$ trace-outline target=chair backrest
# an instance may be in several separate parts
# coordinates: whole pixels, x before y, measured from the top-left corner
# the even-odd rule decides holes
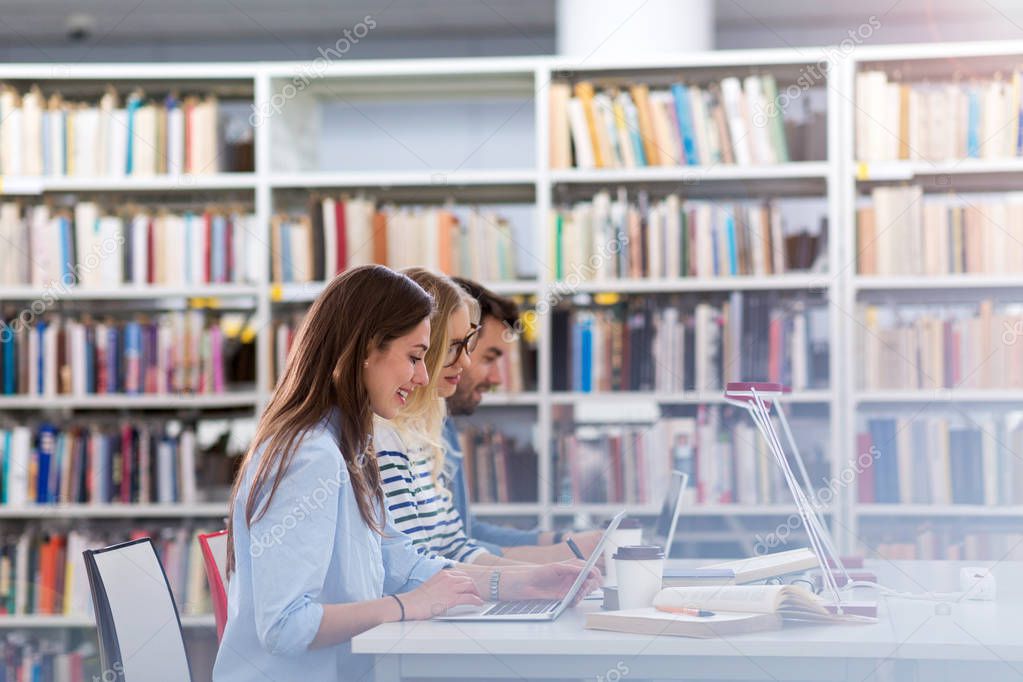
[[[218,642],[222,638],[227,616],[227,597],[226,593],[227,579],[226,571],[228,547],[227,540],[227,529],[211,533],[199,534],[198,538],[203,556],[205,569],[213,605],[218,637]]]
[[[107,671],[126,682],[149,681],[191,681],[191,676],[178,611],[166,575],[150,538],[143,538],[97,550],[84,550],[83,555],[92,594],[100,645],[100,656],[105,676]]]

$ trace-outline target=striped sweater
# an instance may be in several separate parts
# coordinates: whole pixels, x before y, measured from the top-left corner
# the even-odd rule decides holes
[[[374,430],[374,443],[386,503],[394,525],[412,539],[413,546],[421,552],[437,555],[455,561],[470,563],[487,551],[466,536],[461,518],[453,502],[451,492],[436,488],[432,476],[432,458],[424,443],[404,442],[391,424],[376,419]]]

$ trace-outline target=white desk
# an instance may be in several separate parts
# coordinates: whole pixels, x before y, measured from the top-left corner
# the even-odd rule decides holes
[[[934,602],[881,598],[879,622],[867,625],[787,626],[782,630],[710,640],[623,634],[582,629],[585,613],[599,608],[598,602],[586,602],[551,623],[457,623],[421,622],[385,624],[353,639],[353,652],[376,655],[376,680],[389,682],[405,678],[460,679],[584,679],[614,682],[653,679],[827,680],[876,681],[1023,682],[1023,562],[997,565],[998,602],[960,602],[943,607]],[[867,563],[887,586],[902,590],[946,592],[957,591],[959,568],[968,564],[945,562]]]

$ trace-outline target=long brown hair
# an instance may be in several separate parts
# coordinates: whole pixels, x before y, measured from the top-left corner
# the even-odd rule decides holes
[[[383,495],[378,467],[371,461],[368,466],[362,456],[370,442],[373,417],[364,378],[364,361],[372,349],[385,349],[392,340],[407,334],[433,313],[433,298],[408,277],[377,264],[355,268],[335,277],[313,303],[300,328],[283,373],[262,416],[254,438],[234,483],[228,520],[228,572],[234,569],[233,515],[241,482],[249,466],[257,466],[245,506],[245,517],[249,526],[264,514],[287,471],[305,432],[316,425],[335,407],[340,411],[340,446],[363,521],[376,532],[383,532]],[[268,486],[269,492],[258,510],[257,506]],[[265,449],[257,459],[257,450],[265,443]]]
[[[404,408],[390,421],[401,436],[418,439],[425,442],[427,450],[431,453],[433,481],[438,490],[444,490],[440,475],[443,470],[445,455],[442,432],[446,411],[446,401],[438,394],[438,385],[443,374],[444,362],[451,339],[448,332],[448,321],[452,314],[463,305],[467,308],[471,324],[478,324],[480,308],[476,300],[450,278],[420,267],[411,267],[400,270],[433,297],[436,306],[431,318],[430,346],[423,359],[429,375],[429,383],[410,395]]]

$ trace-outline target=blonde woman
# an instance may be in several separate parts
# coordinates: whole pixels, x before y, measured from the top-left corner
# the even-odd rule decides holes
[[[390,514],[396,527],[410,537],[414,546],[424,553],[466,563],[489,564],[514,563],[494,555],[466,535],[462,520],[448,490],[439,482],[444,463],[443,425],[446,414],[445,399],[454,393],[464,372],[471,364],[470,354],[478,342],[479,308],[475,300],[450,279],[421,268],[410,268],[402,271],[434,297],[436,307],[431,322],[430,349],[424,357],[430,380],[427,385],[416,391],[400,414],[388,421],[378,419],[375,429],[375,445],[381,480]]]
[[[384,622],[426,619],[455,605],[481,605],[481,593],[502,599],[560,598],[577,577],[579,568],[563,564],[491,568],[464,565],[449,571],[450,562],[416,551],[407,537],[394,528],[387,513],[378,470],[372,459],[373,417],[393,418],[429,380],[423,360],[429,349],[433,298],[411,279],[381,266],[364,266],[337,276],[314,302],[298,334],[283,375],[261,417],[257,433],[235,481],[228,524],[228,617],[213,673],[214,681],[289,680],[320,682],[361,679],[370,675],[373,659],[351,654],[349,639]],[[599,584],[599,576],[590,574],[587,589]]]

